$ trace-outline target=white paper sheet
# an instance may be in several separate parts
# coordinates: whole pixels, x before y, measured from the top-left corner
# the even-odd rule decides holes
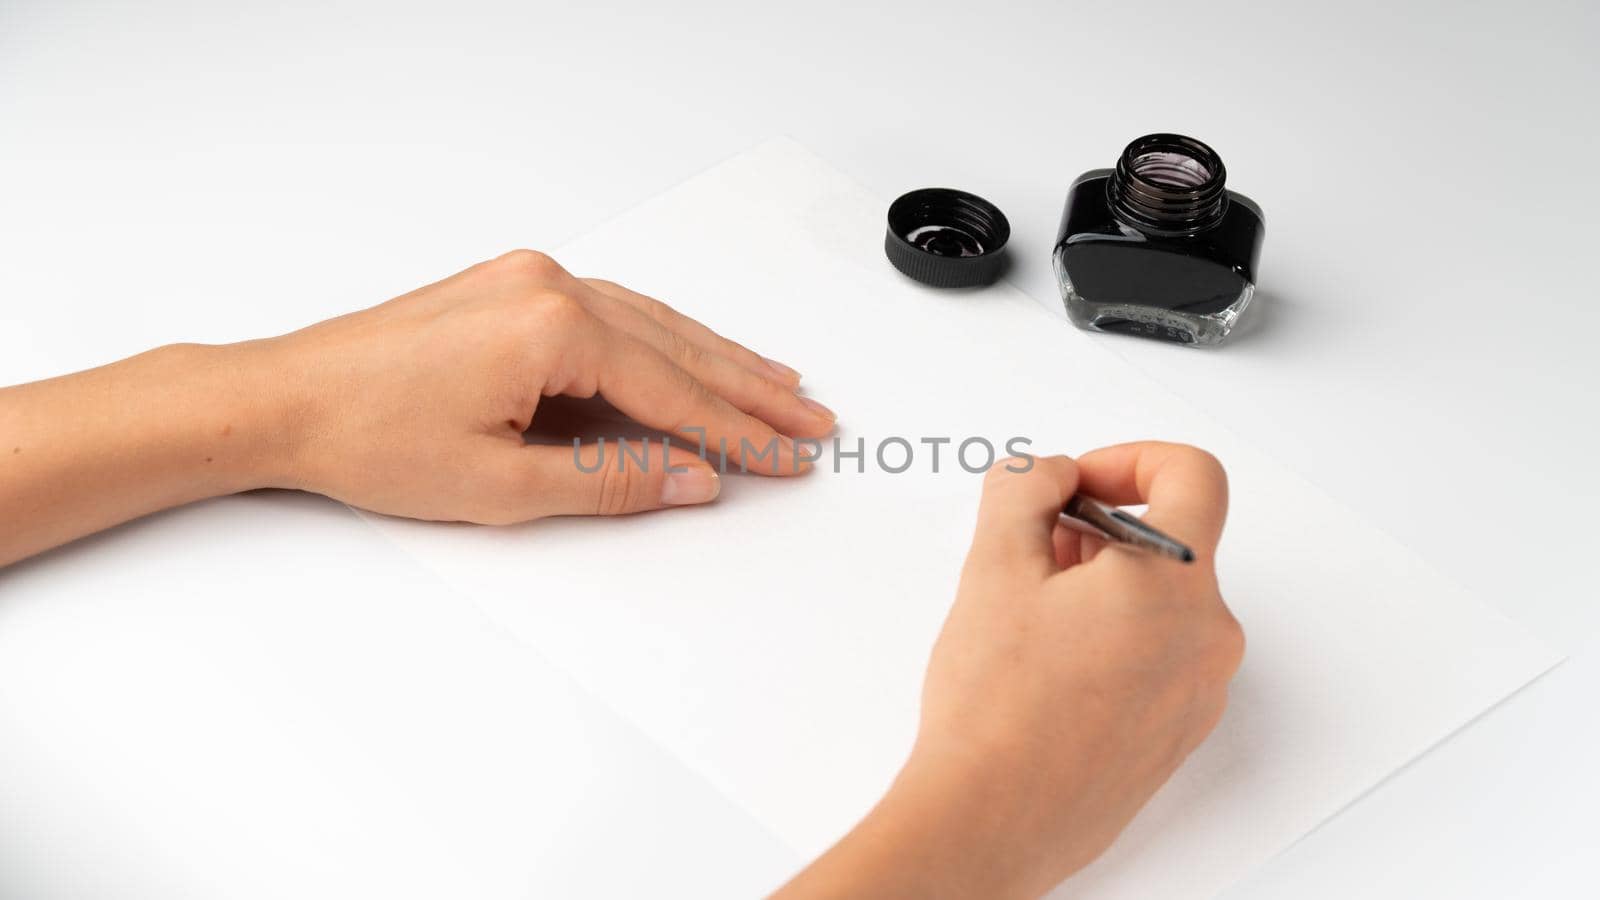
[[[560,250],[557,257],[579,274],[602,274],[663,298],[727,334],[804,370],[809,391],[840,411],[843,446],[904,436],[919,452],[908,473],[820,469],[795,481],[730,475],[715,506],[614,520],[559,520],[501,529],[452,527],[373,517],[378,526],[728,794],[804,855],[819,853],[876,801],[912,740],[925,657],[947,609],[972,525],[980,478],[959,469],[946,446],[935,475],[920,437],[1030,437],[1033,452],[1074,452],[1141,437],[1189,441],[1216,451],[1232,474],[1233,505],[1219,565],[1224,593],[1247,631],[1250,647],[1223,724],[1101,860],[1067,884],[1074,896],[1133,898],[1208,897],[1302,835],[1400,766],[1556,662],[1554,653],[1438,575],[1375,528],[1203,416],[1004,283],[983,291],[943,292],[919,287],[892,270],[881,255],[884,198],[874,197],[791,141],[777,139],[684,183]]]

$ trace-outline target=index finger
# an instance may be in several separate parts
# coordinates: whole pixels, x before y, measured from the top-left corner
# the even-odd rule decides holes
[[[1220,462],[1209,453],[1189,445],[1152,441],[1122,444],[1091,451],[1078,459],[1081,491],[1103,501],[1117,505],[1149,504],[1143,521],[1192,547],[1204,560],[1213,557],[1222,532],[1228,505],[1227,476]]]
[[[1018,570],[1032,570],[1043,576],[1059,570],[1054,549],[1054,534],[1063,505],[1072,495],[1078,484],[1078,472],[1072,460],[1064,456],[1005,459],[992,466],[985,478],[977,527],[968,559],[987,561]]]
[[[595,375],[599,393],[621,411],[646,426],[666,431],[695,444],[705,442],[701,449],[715,453],[726,452],[728,459],[740,462],[742,470],[772,475],[791,475],[810,470],[809,457],[798,457],[795,443],[764,422],[741,411],[711,391],[659,351],[636,338],[620,332],[604,336],[607,342]]]
[[[601,293],[627,304],[652,320],[680,335],[684,339],[706,350],[726,357],[754,373],[779,382],[792,389],[798,385],[801,375],[792,368],[765,357],[728,338],[724,337],[707,326],[661,301],[606,280],[587,278],[583,282]]]

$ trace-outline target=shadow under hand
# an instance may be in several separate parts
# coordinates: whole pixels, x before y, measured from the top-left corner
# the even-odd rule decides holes
[[[619,439],[634,441],[648,439],[656,445],[667,435],[638,423],[598,396],[589,399],[558,396],[541,398],[530,427],[523,434],[525,442],[530,444],[570,446],[574,437],[589,444],[603,438],[609,443]],[[674,445],[693,448],[692,444],[674,437]]]

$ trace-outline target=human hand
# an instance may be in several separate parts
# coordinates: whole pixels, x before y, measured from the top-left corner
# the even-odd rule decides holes
[[[608,282],[575,278],[542,253],[515,251],[379,305],[276,338],[225,345],[174,344],[92,370],[0,389],[0,517],[21,525],[0,531],[0,566],[138,516],[197,500],[266,486],[315,491],[366,509],[415,518],[505,523],[561,514],[614,514],[711,501],[718,491],[717,473],[697,452],[727,444],[731,461],[763,474],[793,474],[810,467],[790,438],[820,437],[833,428],[833,413],[795,392],[799,377],[658,302]],[[666,460],[659,439],[642,455],[636,440],[624,465],[613,441],[602,466],[598,447],[531,446],[522,438],[546,396],[603,397],[637,422],[679,439]]]
[[[296,447],[276,480],[379,512],[426,519],[505,523],[561,514],[617,514],[713,500],[718,491],[717,473],[696,451],[702,437],[715,455],[719,440],[727,440],[730,460],[771,475],[805,471],[790,438],[820,436],[831,430],[835,416],[823,406],[796,393],[799,376],[653,300],[609,282],[576,278],[543,253],[515,251],[372,308],[331,320],[268,342],[269,365],[287,374],[298,403]],[[671,449],[668,473],[659,443],[651,442],[649,464],[620,463],[613,443],[597,472],[598,447],[585,446],[580,469],[572,446],[528,446],[523,440],[543,398],[600,395],[629,417],[684,442]],[[759,454],[776,443],[776,456]],[[756,452],[741,454],[742,440]]]
[[[859,827],[779,896],[1035,897],[1096,858],[1217,723],[1243,652],[1243,634],[1219,595],[1213,561],[1227,506],[1226,477],[1216,459],[1192,447],[1139,442],[1097,450],[1074,462],[1064,457],[1036,458],[1030,471],[1003,461],[988,474],[977,528],[959,589],[926,674],[919,734],[911,757],[886,797]],[[1145,521],[1191,546],[1198,559],[1186,565],[1069,529],[1057,518],[1062,505],[1077,490],[1118,505],[1149,503]]]

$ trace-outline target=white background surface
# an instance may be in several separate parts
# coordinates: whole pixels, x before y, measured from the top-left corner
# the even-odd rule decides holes
[[[1109,164],[1126,139],[1153,129],[1188,131],[1214,144],[1229,164],[1232,186],[1261,202],[1269,219],[1257,316],[1235,345],[1213,354],[1094,337],[1335,495],[1575,658],[1395,778],[1231,893],[1239,897],[1584,896],[1600,885],[1595,863],[1579,854],[1596,843],[1593,694],[1600,685],[1600,610],[1586,560],[1594,529],[1597,365],[1586,347],[1600,328],[1590,273],[1596,235],[1600,14],[1587,3],[1457,4],[907,4],[535,5],[270,4],[257,9],[194,3],[105,5],[6,1],[0,13],[0,382],[44,377],[178,339],[226,340],[273,332],[382,299],[511,246],[550,247],[770,134],[789,133],[885,196],[934,182],[972,189],[1002,205],[1014,224],[1015,282],[1054,310],[1047,254],[1065,184],[1080,171]],[[119,692],[72,691],[53,705],[44,685],[61,660],[17,649],[31,628],[67,637],[107,625],[73,598],[121,598],[125,613],[179,630],[184,646],[229,646],[236,616],[172,616],[157,600],[182,596],[194,567],[227,567],[230,528],[274,533],[348,513],[254,495],[173,515],[202,518],[186,536],[162,540],[165,518],[47,556],[0,578],[0,740],[68,740],[90,721],[133,721],[175,748],[212,734],[193,722],[172,672],[105,651],[75,664],[118,681]],[[295,603],[257,606],[259,642],[303,657],[301,685],[279,699],[356,688],[347,656],[297,653],[314,599],[356,607],[313,620],[317,637],[360,657],[379,705],[412,703],[418,682],[406,652],[372,652],[373,636],[391,625],[376,545],[364,566],[310,568]],[[365,739],[439,779],[457,762],[409,750],[404,716],[364,720]],[[467,683],[517,702],[502,678],[466,665],[485,652],[467,638],[434,650]],[[118,774],[123,747],[114,742],[81,763],[103,780],[71,788],[137,801]],[[29,853],[17,834],[52,834],[0,802],[0,866]],[[247,762],[266,759],[256,741],[236,732],[215,753]],[[176,753],[163,770],[203,796],[207,783]],[[50,849],[87,853],[83,821]],[[0,785],[8,802],[25,789],[7,766]],[[321,725],[294,721],[295,739],[315,744]],[[827,359],[789,358],[801,370],[820,371]],[[848,417],[849,397],[821,397]],[[263,675],[246,654],[228,663]]]
[[[831,360],[809,379],[813,392],[851,397],[852,416],[837,424],[838,453],[920,435],[1027,436],[1037,448],[1134,439],[1152,433],[1210,448],[1230,463],[1229,526],[1216,565],[1251,645],[1221,724],[1103,856],[1051,897],[1204,900],[1238,881],[1385,777],[1556,663],[1560,655],[1458,589],[1390,538],[1093,342],[1058,353],[1077,334],[1009,284],[974,294],[921,287],[883,263],[884,200],[789,139],[770,139],[561,246],[555,255],[580,269],[607,266],[623,281],[683,299],[680,309],[744,335],[755,345],[791,341]],[[891,445],[878,462],[855,466],[831,448],[805,480],[727,476],[722,502],[673,516],[541,521],[503,529],[453,528],[380,516],[363,517],[692,768],[807,858],[823,851],[880,797],[915,735],[921,679],[971,532],[981,479],[958,466],[951,447],[937,469],[923,445],[904,473],[883,472],[899,458]],[[988,346],[986,378],[941,364]],[[717,246],[728,256],[719,280],[694,259],[696,246]],[[906,322],[917,322],[916,341],[883,342]],[[813,309],[809,317],[773,316],[772,305]]]

